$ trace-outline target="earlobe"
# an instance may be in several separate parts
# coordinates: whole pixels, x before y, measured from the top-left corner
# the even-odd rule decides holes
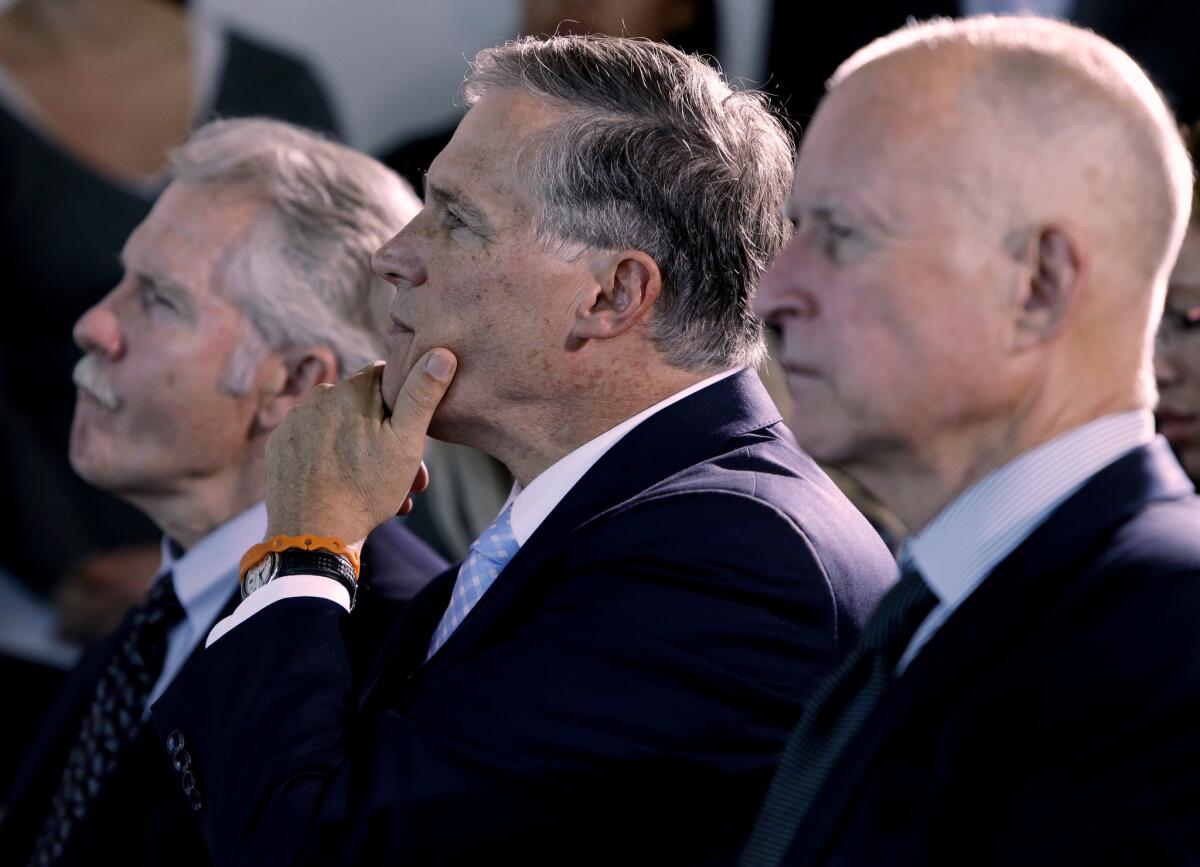
[[[261,381],[260,398],[256,421],[257,429],[268,433],[283,422],[291,408],[302,401],[315,386],[323,382],[333,383],[337,382],[339,372],[336,357],[327,346],[296,347],[274,355],[267,362],[273,365],[273,369],[266,371]]]
[[[654,259],[642,251],[627,250],[605,256],[593,270],[594,289],[576,311],[576,319],[571,337],[579,346],[585,340],[613,338],[627,332],[649,313],[661,292],[661,275]]]
[[[1043,228],[1036,238],[1033,252],[1032,273],[1020,299],[1021,304],[1017,314],[1017,347],[1022,348],[1046,342],[1060,333],[1076,304],[1084,286],[1086,270],[1086,256],[1083,246],[1072,232],[1062,227],[1053,226]]]

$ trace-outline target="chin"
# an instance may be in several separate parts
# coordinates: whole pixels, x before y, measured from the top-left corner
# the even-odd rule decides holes
[[[819,462],[827,462],[834,459],[835,454],[845,442],[846,436],[830,423],[833,419],[830,411],[814,404],[807,406],[798,403],[793,405],[789,426],[802,449]]]
[[[70,456],[70,464],[77,475],[91,486],[110,493],[117,493],[120,486],[119,474],[113,472],[112,468],[99,461],[93,456],[85,454],[77,454],[73,449]]]
[[[99,470],[93,448],[88,448],[87,436],[77,423],[72,429],[70,437],[68,455],[69,464],[75,473],[85,481],[97,487],[101,487],[97,480],[103,475]]]
[[[480,442],[480,436],[486,436],[483,432],[489,418],[473,411],[464,401],[457,381],[453,383],[432,417],[428,430],[429,436],[444,442],[470,446],[486,452],[486,443]]]

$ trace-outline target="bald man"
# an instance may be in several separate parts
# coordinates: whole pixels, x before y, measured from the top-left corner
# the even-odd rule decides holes
[[[914,25],[865,47],[839,69],[802,145],[788,208],[797,230],[758,290],[757,309],[781,330],[798,440],[819,460],[840,465],[892,507],[912,533],[901,554],[902,577],[864,629],[863,639],[821,687],[792,734],[742,860],[745,865],[1196,864],[1200,850],[1200,501],[1153,424],[1152,338],[1189,209],[1191,168],[1169,113],[1145,74],[1121,51],[1088,31],[1037,18],[981,18]]]

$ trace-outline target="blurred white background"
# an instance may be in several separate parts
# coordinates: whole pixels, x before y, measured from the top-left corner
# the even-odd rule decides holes
[[[457,117],[456,96],[469,58],[478,50],[508,39],[518,30],[518,0],[341,0],[193,0],[193,9],[298,52],[313,64],[329,87],[350,144],[365,150],[377,151],[406,138],[446,125]],[[761,82],[768,0],[720,0],[721,61],[728,76]]]

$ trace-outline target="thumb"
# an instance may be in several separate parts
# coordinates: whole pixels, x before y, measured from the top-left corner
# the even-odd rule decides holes
[[[394,402],[391,414],[385,423],[397,436],[418,437],[422,443],[433,414],[446,393],[456,371],[457,359],[448,349],[438,348],[430,351],[411,369]]]

